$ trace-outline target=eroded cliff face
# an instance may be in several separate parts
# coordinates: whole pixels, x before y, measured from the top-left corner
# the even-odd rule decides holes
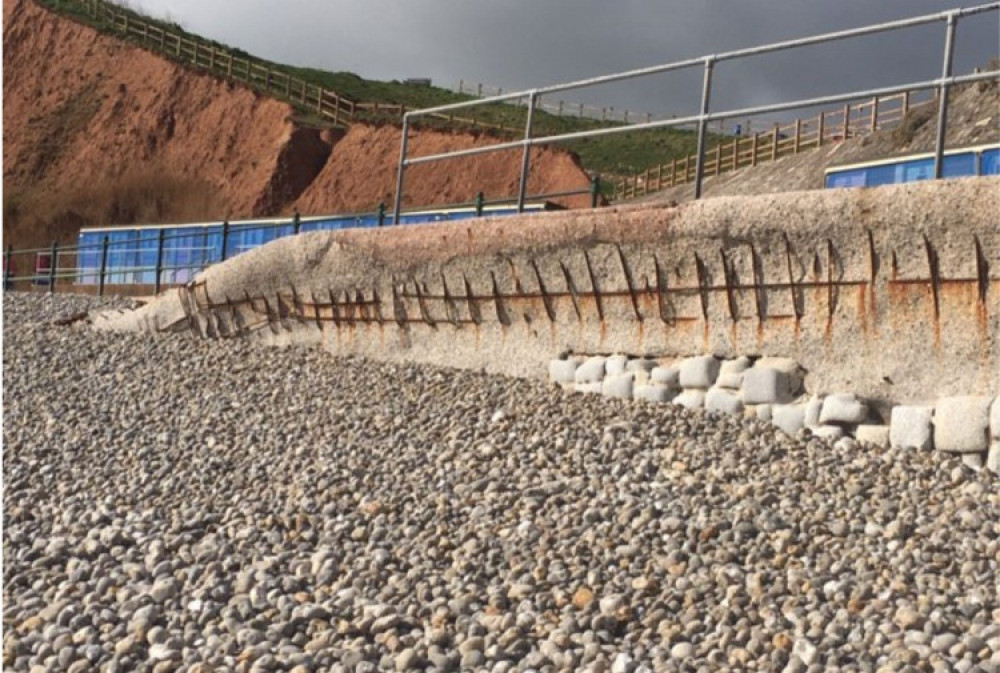
[[[153,54],[55,14],[28,0],[4,0],[3,7],[3,174],[5,197],[4,233],[17,247],[42,244],[55,237],[71,241],[80,225],[216,219],[281,214],[297,209],[306,214],[366,210],[392,198],[400,130],[394,126],[353,125],[347,132],[311,128],[296,121],[293,107],[220,79],[190,71]],[[406,188],[407,205],[443,204],[471,200],[479,190],[494,199],[515,193],[520,153],[504,152],[412,169]],[[535,174],[529,190],[536,193],[587,187],[587,176],[570,153],[547,149],[535,151]],[[497,141],[479,134],[423,130],[416,132],[411,147],[419,154]]]

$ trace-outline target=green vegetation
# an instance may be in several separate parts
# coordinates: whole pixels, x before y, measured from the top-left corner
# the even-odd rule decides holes
[[[144,16],[125,5],[115,4],[115,12],[125,12],[130,20],[143,21],[204,45],[230,51],[235,57],[248,59],[256,63],[334,92],[357,103],[373,103],[404,106],[409,109],[424,108],[475,99],[440,87],[415,85],[400,82],[368,80],[348,72],[335,72],[278,64],[254,57],[241,50],[190,34],[176,23]],[[660,129],[654,131],[632,132],[564,143],[566,148],[577,153],[586,170],[610,177],[636,173],[694,152],[697,136],[690,130]],[[454,120],[423,118],[421,124],[440,128],[469,127],[469,119],[488,128],[487,132],[519,137],[526,122],[526,107],[507,104],[494,104],[455,111]],[[537,110],[534,122],[534,134],[541,136],[620,126],[619,122],[604,122],[587,118],[555,115]],[[42,4],[61,14],[138,45],[137,38],[122,36],[121,27],[114,28],[104,20],[92,16],[91,9],[95,0],[41,0]],[[358,114],[359,118],[378,123],[398,123],[398,113],[365,111]],[[288,101],[299,110],[303,123],[322,126],[326,121],[314,115],[314,111],[302,106],[294,98]],[[163,56],[190,68],[188,60],[165,50]],[[709,137],[709,146],[714,144],[716,137]]]

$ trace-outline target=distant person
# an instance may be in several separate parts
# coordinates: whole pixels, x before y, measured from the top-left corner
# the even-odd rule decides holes
[[[736,124],[733,130],[733,135],[738,137],[742,135],[742,125],[740,124]]]

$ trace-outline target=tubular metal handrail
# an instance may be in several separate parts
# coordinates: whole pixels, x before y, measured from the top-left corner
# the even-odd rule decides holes
[[[956,30],[959,18],[1000,10],[1000,2],[991,2],[964,8],[957,8],[925,15],[714,54],[648,67],[462,102],[409,111],[404,115],[393,216],[393,222],[398,224],[401,211],[406,166],[517,148],[524,148],[520,184],[523,190],[529,169],[530,146],[697,123],[698,134],[695,179],[695,198],[701,198],[707,125],[710,121],[848,101],[858,98],[896,94],[909,90],[939,89],[938,129],[935,154],[935,176],[941,176],[948,95],[950,86],[1000,78],[1000,69],[956,77],[951,74]],[[946,23],[946,38],[941,77],[913,83],[716,112],[709,112],[713,68],[718,62],[929,24],[942,21]],[[532,124],[538,98],[546,94],[582,88],[689,68],[698,66],[705,68],[699,114],[682,118],[627,124],[615,127],[537,137],[531,136]],[[524,139],[486,146],[411,158],[407,158],[410,118],[525,98],[529,101]],[[519,209],[524,207],[519,198]]]

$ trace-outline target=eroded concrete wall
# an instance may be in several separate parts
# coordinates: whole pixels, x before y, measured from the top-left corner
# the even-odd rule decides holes
[[[807,368],[806,386],[813,392],[852,391],[869,398],[908,403],[943,395],[995,393],[1000,384],[1000,179],[980,178],[864,189],[800,192],[751,197],[721,197],[678,207],[642,206],[556,213],[415,227],[314,233],[283,239],[206,270],[189,288],[172,291],[135,313],[95,320],[96,325],[115,328],[192,329],[207,337],[243,336],[275,343],[320,342],[332,352],[472,368],[523,376],[540,376],[550,358],[565,352],[674,356],[709,353],[727,356],[753,354],[791,356]]]

